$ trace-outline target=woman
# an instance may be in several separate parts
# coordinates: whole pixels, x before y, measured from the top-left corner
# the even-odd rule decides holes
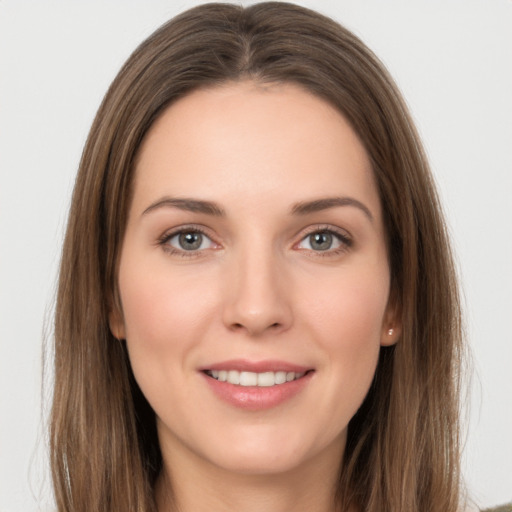
[[[162,27],[135,51],[114,81],[99,110],[84,151],[74,193],[62,260],[56,318],[55,388],[51,430],[52,469],[58,510],[253,510],[454,511],[459,509],[458,385],[461,350],[460,311],[452,260],[438,200],[418,137],[395,85],[374,55],[351,33],[317,13],[285,3],[262,3],[246,8],[212,3],[187,11]]]

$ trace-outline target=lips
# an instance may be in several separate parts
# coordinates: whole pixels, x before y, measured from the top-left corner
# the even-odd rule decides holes
[[[267,361],[255,362],[239,360],[233,360],[214,364],[207,368],[201,369],[211,390],[224,401],[238,408],[249,410],[260,410],[275,407],[292,398],[306,387],[314,373],[314,369],[280,361]]]

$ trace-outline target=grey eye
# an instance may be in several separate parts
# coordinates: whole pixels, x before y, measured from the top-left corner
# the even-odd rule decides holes
[[[311,248],[316,251],[324,251],[332,248],[333,242],[333,238],[334,238],[332,234],[328,232],[317,232],[309,235],[309,244]]]
[[[316,252],[333,252],[345,246],[350,247],[350,240],[337,233],[327,230],[320,230],[311,233],[304,237],[298,245],[298,249],[304,249]]]
[[[178,242],[181,249],[189,251],[198,249],[202,246],[203,236],[200,232],[185,232],[187,233],[182,233],[178,235]]]
[[[191,252],[209,249],[215,246],[214,242],[207,236],[199,231],[189,230],[179,232],[169,237],[165,243],[178,251]]]

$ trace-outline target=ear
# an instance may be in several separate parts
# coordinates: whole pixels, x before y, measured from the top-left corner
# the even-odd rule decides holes
[[[108,318],[110,330],[112,334],[116,339],[121,340],[126,338],[124,321],[121,311],[116,307],[112,307],[109,312]]]
[[[397,299],[391,293],[384,316],[381,332],[381,346],[391,346],[398,342],[401,336],[402,332],[401,309]]]

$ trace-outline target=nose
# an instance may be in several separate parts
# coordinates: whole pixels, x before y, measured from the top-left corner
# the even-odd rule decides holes
[[[252,251],[251,254],[241,254],[231,263],[225,290],[225,300],[223,314],[224,325],[230,330],[244,332],[253,337],[262,336],[271,332],[275,334],[289,329],[293,320],[293,316],[290,299],[291,295],[291,284],[283,265],[278,263],[279,257],[272,255],[270,251]]]

